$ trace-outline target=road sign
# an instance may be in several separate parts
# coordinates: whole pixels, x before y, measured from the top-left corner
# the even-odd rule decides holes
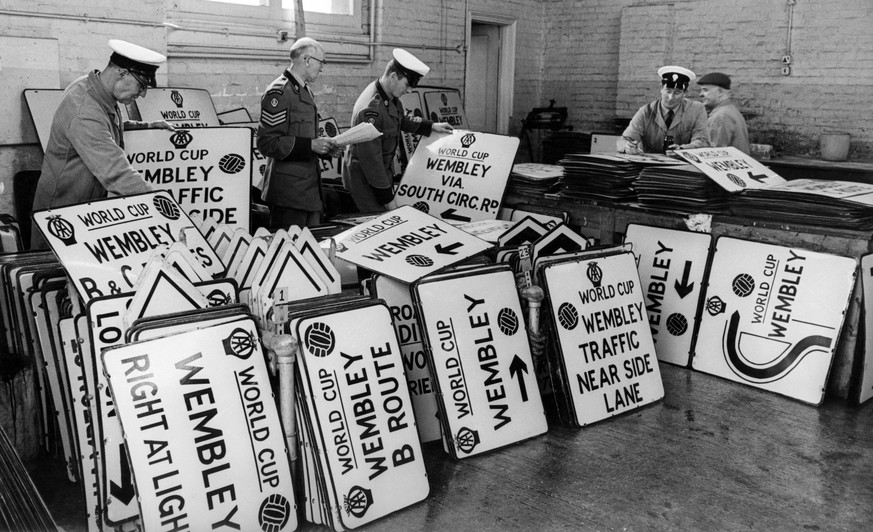
[[[114,198],[42,211],[33,213],[34,221],[64,266],[84,301],[103,295],[121,293],[133,287],[134,281],[129,274],[132,270],[138,270],[155,248],[178,241],[182,228],[194,226],[168,192],[162,191]],[[223,274],[224,266],[202,235],[195,230],[187,233],[189,241],[185,242],[188,248],[195,251],[199,260],[211,275]]]
[[[255,324],[250,318],[110,349],[104,352],[102,358],[123,427],[140,506],[143,528],[147,530],[179,529],[206,530],[223,527],[247,530],[291,531],[297,528],[294,493],[285,440]]]
[[[480,454],[545,433],[548,428],[537,383],[524,320],[512,271],[507,267],[486,266],[482,271],[470,270],[454,275],[450,273],[431,279],[426,278],[415,284],[413,289],[433,374],[438,388],[445,439],[453,456],[463,458]]]
[[[702,171],[711,179],[729,192],[735,192],[747,189],[763,188],[786,182],[783,178],[753,158],[733,146],[712,148],[699,148],[684,150],[676,150],[676,153]]]
[[[633,254],[624,252],[595,259],[555,263],[545,266],[544,275],[553,327],[559,342],[559,364],[563,370],[575,424],[582,426],[626,412],[661,399],[664,393],[657,359],[645,309],[643,295]]]
[[[144,97],[134,101],[143,122],[152,122],[165,120],[178,128],[186,128],[186,129],[221,125],[209,92],[205,89],[185,88],[150,88]]]
[[[688,365],[698,318],[698,310],[712,237],[708,234],[654,227],[629,223],[624,242],[632,244],[637,263],[652,335],[659,360],[683,366]]]
[[[395,198],[398,205],[410,205],[441,219],[459,222],[466,222],[497,218],[519,141],[518,137],[512,137],[460,130],[456,130],[450,135],[435,134],[421,139],[398,187]]]
[[[426,275],[485,251],[492,246],[488,243],[410,206],[404,206],[389,212],[336,236],[338,257],[367,269],[381,273],[409,284]]]
[[[716,243],[692,365],[694,369],[817,405],[823,400],[826,382],[855,279],[857,264],[855,259],[785,247],[724,237],[720,237]]]
[[[153,184],[156,188],[170,191],[177,202],[187,213],[200,215],[203,219],[212,219],[218,223],[249,229],[252,162],[252,135],[250,129],[239,127],[211,127],[199,129],[170,131],[162,129],[135,130],[125,133],[125,151],[130,164],[142,174],[145,181]]]
[[[859,405],[873,397],[873,334],[866,331],[873,331],[873,254],[868,254],[861,257],[861,275],[863,291],[864,321],[864,345],[862,370],[858,377],[858,385],[859,395],[857,401]]]

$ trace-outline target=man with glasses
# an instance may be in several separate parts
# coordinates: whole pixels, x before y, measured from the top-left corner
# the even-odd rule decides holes
[[[118,104],[128,105],[137,98],[146,94],[147,88],[156,86],[155,74],[159,65],[166,61],[166,56],[149,49],[121,40],[110,40],[109,45],[113,52],[106,67],[102,71],[96,70],[75,80],[68,86],[54,115],[43,163],[33,202],[33,210],[51,208],[87,202],[105,197],[109,194],[126,195],[147,192],[154,189],[129,162],[123,148],[123,130],[150,127],[173,129],[172,125],[164,121],[149,123],[123,123]],[[31,242],[31,249],[44,249],[47,245],[39,231],[33,231]]]
[[[293,224],[302,227],[317,225],[321,222],[324,205],[318,158],[339,155],[337,145],[332,139],[318,137],[318,109],[309,85],[316,80],[326,63],[324,48],[316,40],[304,37],[294,42],[290,50],[291,65],[267,89],[261,99],[261,110],[257,135],[257,148],[268,159],[262,196],[263,201],[270,207],[270,230],[286,229]]]
[[[376,213],[395,208],[393,186],[394,178],[392,166],[401,131],[421,135],[429,136],[431,132],[452,133],[452,127],[446,123],[435,123],[420,117],[406,115],[399,98],[416,86],[421,78],[429,72],[429,67],[407,51],[400,49],[393,49],[393,57],[380,78],[369,85],[358,98],[353,108],[352,127],[367,121],[383,134],[373,140],[348,146],[343,160],[342,177],[344,186],[350,193],[359,211],[363,213]]]
[[[617,151],[630,154],[653,153],[664,153],[669,150],[698,148],[709,146],[706,109],[701,102],[686,100],[685,96],[689,82],[695,79],[694,71],[679,66],[664,66],[657,71],[661,81],[660,98],[640,108],[634,116],[617,143]]]

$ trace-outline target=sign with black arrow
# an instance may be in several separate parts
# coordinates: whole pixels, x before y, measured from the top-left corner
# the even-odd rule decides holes
[[[487,250],[492,245],[445,222],[409,206],[404,206],[360,224],[334,237],[337,243],[337,256],[341,259],[406,283],[411,283],[426,275]]]
[[[496,219],[520,140],[515,137],[460,130],[448,135],[433,134],[420,140],[402,178],[395,197],[398,205],[410,205],[432,215],[447,220],[465,222]]]
[[[757,189],[785,183],[785,179],[780,176],[753,158],[734,147],[713,147],[711,148],[700,148],[685,150],[675,150],[677,154],[703,172],[724,189],[730,192],[736,192],[748,189]]]
[[[627,227],[625,243],[630,243],[637,260],[640,279],[645,298],[645,303],[657,357],[661,361],[687,366],[698,319],[699,300],[712,238],[709,234],[632,224]]]
[[[455,458],[466,458],[542,434],[548,429],[536,378],[529,369],[534,367],[514,275],[508,266],[483,265],[465,270],[426,277],[413,285],[413,299],[416,305],[437,398],[445,445]]]

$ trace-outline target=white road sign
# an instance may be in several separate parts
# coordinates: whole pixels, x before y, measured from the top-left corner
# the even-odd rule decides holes
[[[661,399],[664,393],[657,359],[645,309],[645,304],[633,253],[620,253],[602,258],[552,264],[545,267],[544,276],[555,330],[558,337],[563,365],[577,425],[582,426],[626,412]]]
[[[421,277],[490,249],[490,244],[455,227],[409,206],[404,206],[384,214],[370,221],[359,225],[335,237],[337,244],[337,256],[344,260],[410,284]]]
[[[205,89],[183,88],[150,88],[144,98],[134,101],[138,110],[142,121],[149,122],[164,120],[180,128],[195,128],[221,125],[209,92]]]
[[[631,224],[627,228],[625,242],[630,243],[637,260],[651,332],[659,360],[687,367],[689,362],[699,303],[712,236],[708,234]]]
[[[133,287],[135,279],[130,278],[131,271],[138,271],[148,259],[154,249],[178,241],[182,228],[194,226],[169,193],[162,191],[114,198],[42,211],[33,213],[34,221],[67,271],[84,301],[99,296],[125,292]],[[222,274],[225,267],[202,235],[197,230],[188,232],[187,248],[194,250],[199,260],[212,275]]]
[[[694,369],[818,405],[823,399],[827,376],[831,365],[850,296],[853,290],[857,265],[855,259],[767,244],[720,237],[716,243],[692,365]]]
[[[548,429],[536,378],[525,325],[512,271],[508,267],[475,274],[466,274],[429,281],[425,279],[413,287],[430,355],[432,371],[436,379],[442,403],[442,415],[448,438],[455,446],[453,456],[464,458],[486,452],[545,433]]]
[[[700,148],[684,150],[675,150],[677,154],[703,172],[711,179],[729,192],[735,192],[747,189],[763,188],[786,182],[783,178],[753,158],[734,147]]]
[[[466,222],[497,218],[505,189],[519,142],[519,138],[456,129],[451,135],[434,134],[420,140],[394,197],[399,205],[412,205],[421,210],[444,220]]]
[[[295,337],[299,339],[298,370],[304,385],[311,421],[319,430],[321,441],[317,445],[326,461],[325,480],[332,492],[331,498],[343,505],[337,510],[343,527],[353,529],[424,499],[430,491],[400,353],[387,307],[381,304],[365,307],[302,319],[297,324]]]
[[[858,386],[859,390],[858,403],[863,403],[873,397],[873,253],[861,257],[861,275],[863,291],[864,319],[864,344],[862,369],[858,377]]]
[[[143,528],[147,530],[206,530],[222,528],[244,530],[293,531],[297,526],[294,492],[284,436],[256,328],[252,319],[238,321],[110,349],[104,352],[102,358],[123,427],[140,506]]]
[[[252,137],[250,128],[216,127],[199,129],[170,131],[161,129],[133,130],[125,134],[125,152],[132,166],[143,174],[144,179],[158,188],[170,191],[180,206],[189,214],[211,219],[221,224],[249,229],[252,162]]]

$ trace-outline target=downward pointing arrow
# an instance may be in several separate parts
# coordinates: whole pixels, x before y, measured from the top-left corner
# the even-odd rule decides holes
[[[691,269],[691,261],[685,261],[683,275],[681,281],[675,281],[674,286],[679,297],[683,299],[694,289],[694,283],[688,283]]]
[[[768,178],[767,174],[755,174],[751,171],[748,172],[748,177],[751,179],[756,181],[760,183],[764,183],[764,181]]]
[[[119,444],[119,450],[121,473],[121,485],[114,482],[110,482],[110,494],[116,499],[120,501],[125,505],[129,505],[135,494],[134,486],[131,480],[131,473],[128,461],[126,456],[124,444]]]
[[[435,247],[436,253],[440,254],[453,255],[458,254],[454,250],[464,245],[460,242],[456,242],[445,246],[436,243]]]
[[[522,373],[528,373],[528,365],[517,355],[515,355],[509,367],[510,375],[512,377],[518,376],[519,387],[523,403],[528,401],[528,395],[526,389],[526,385]]]

